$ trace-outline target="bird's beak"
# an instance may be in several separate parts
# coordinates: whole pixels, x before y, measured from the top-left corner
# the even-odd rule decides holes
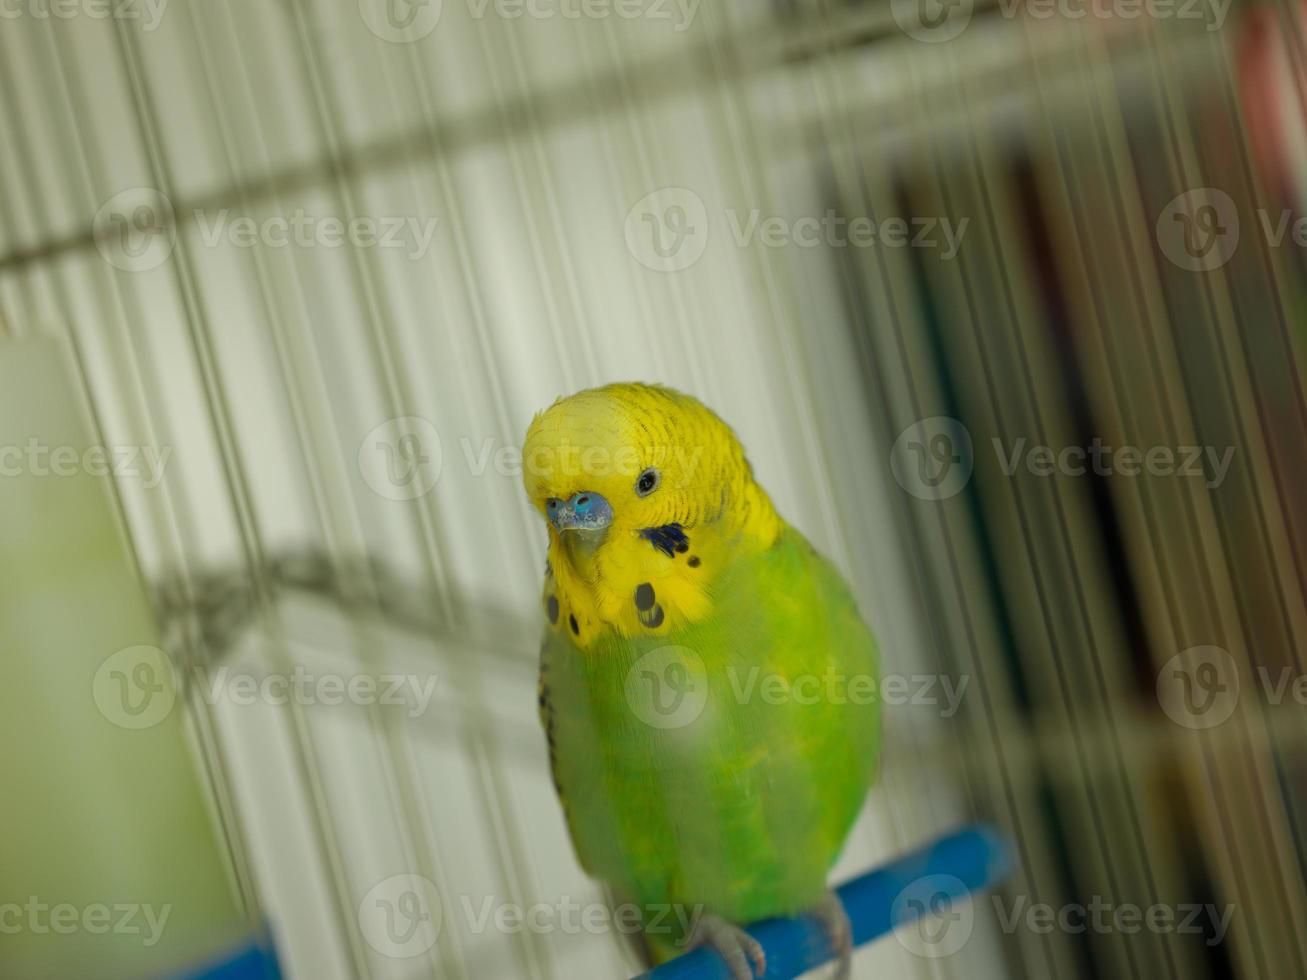
[[[589,491],[582,491],[565,501],[559,498],[549,498],[546,504],[546,510],[549,520],[558,531],[603,531],[611,524],[613,515],[611,506],[603,496]]]
[[[562,549],[576,573],[588,581],[595,581],[594,553],[606,538],[613,516],[611,505],[603,496],[593,492],[583,491],[567,499],[549,498],[546,503],[546,511],[549,521],[560,534]]]

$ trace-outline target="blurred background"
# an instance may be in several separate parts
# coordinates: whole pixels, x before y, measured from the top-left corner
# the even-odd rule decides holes
[[[616,380],[660,381],[698,395],[735,427],[778,507],[846,574],[902,693],[886,701],[883,773],[833,875],[842,880],[971,820],[993,822],[1011,839],[1018,869],[1003,885],[927,928],[907,927],[856,954],[856,977],[1307,977],[1307,679],[1307,398],[1307,4],[1200,0],[786,0],[772,4],[695,0],[0,0],[0,780],[0,977],[173,977],[227,963],[235,975],[304,978],[627,977],[639,969],[571,852],[534,707],[545,530],[521,491],[520,442],[533,413],[576,389]]]

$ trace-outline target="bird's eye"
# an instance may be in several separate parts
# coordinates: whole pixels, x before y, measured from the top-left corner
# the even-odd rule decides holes
[[[643,471],[638,478],[635,488],[637,495],[642,497],[647,496],[653,492],[659,485],[660,479],[659,473],[656,469],[651,467]]]

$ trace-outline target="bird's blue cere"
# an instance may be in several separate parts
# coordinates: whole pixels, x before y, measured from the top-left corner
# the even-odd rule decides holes
[[[571,530],[601,530],[607,528],[612,522],[613,514],[611,505],[602,495],[588,491],[581,491],[565,501],[559,498],[551,497],[546,500],[546,510],[548,518],[555,528],[560,531]]]

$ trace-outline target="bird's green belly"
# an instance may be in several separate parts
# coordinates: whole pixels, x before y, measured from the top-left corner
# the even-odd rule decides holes
[[[717,616],[660,637],[617,638],[581,653],[559,637],[545,648],[556,773],[576,849],[586,869],[651,914],[664,904],[704,907],[730,920],[745,922],[813,907],[825,892],[825,879],[874,777],[878,743],[878,706],[849,681],[876,672],[875,645],[835,573],[798,538],[770,554],[770,572],[781,580],[733,582],[718,595]]]
[[[575,835],[593,873],[614,884],[640,905],[701,904],[730,919],[743,922],[813,906],[823,893],[825,875],[836,855],[856,804],[832,810],[830,794],[813,785],[813,779],[841,778],[828,758],[820,774],[777,735],[760,730],[756,741],[742,731],[721,735],[721,725],[708,718],[701,731],[654,732],[641,741],[601,739],[575,749],[602,763],[599,767],[562,767],[560,779],[567,788]],[[843,777],[865,786],[866,774],[848,770]]]

